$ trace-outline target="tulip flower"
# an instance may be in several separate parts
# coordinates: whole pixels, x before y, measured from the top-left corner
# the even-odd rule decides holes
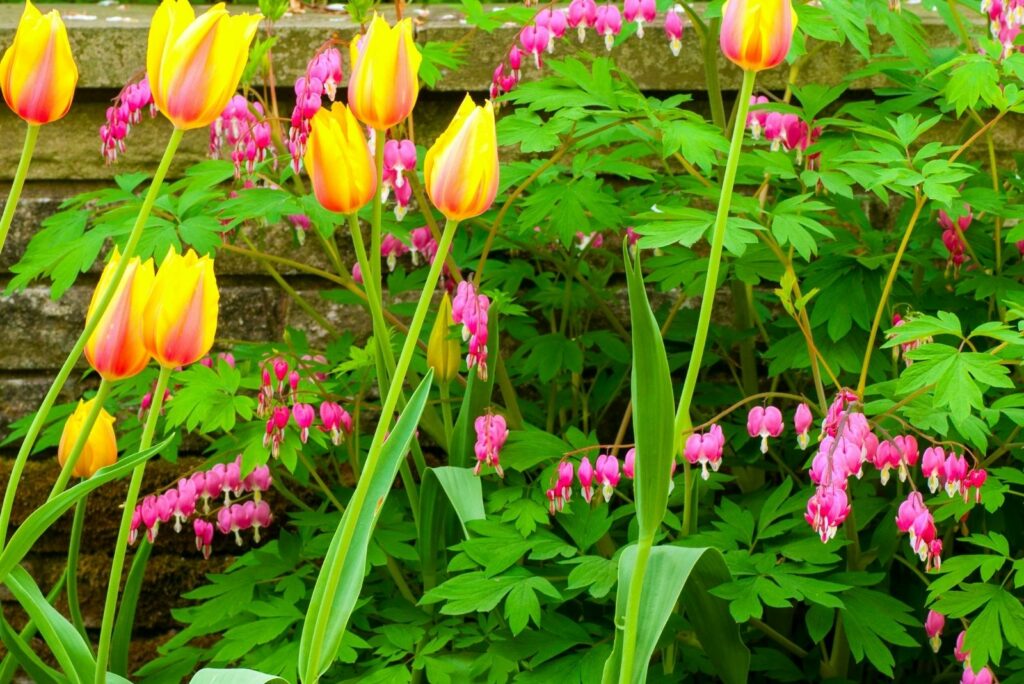
[[[351,42],[352,69],[348,86],[348,104],[357,119],[376,130],[383,131],[401,122],[412,112],[419,94],[418,73],[422,57],[412,40],[413,27],[410,19],[404,19],[392,28],[380,15],[375,15],[366,34],[362,38]]]
[[[746,71],[759,71],[775,67],[785,59],[789,51],[798,18],[789,0],[727,0],[724,6],[720,37],[720,47],[728,59]]]
[[[315,196],[323,206],[329,210],[349,214],[357,211],[373,198],[377,187],[376,171],[362,128],[350,110],[340,103],[333,103],[331,110],[321,109],[314,116],[304,159],[305,167],[311,178]]]
[[[90,364],[104,379],[114,381],[131,377],[142,371],[151,359],[143,341],[143,316],[152,288],[155,276],[152,259],[143,262],[136,256],[129,263],[113,297],[87,343],[84,352]],[[91,319],[98,302],[109,285],[122,258],[117,248],[104,269],[94,293],[88,310],[87,319]]]
[[[429,338],[427,350],[427,358],[428,364],[434,371],[436,376],[440,382],[449,383],[457,376],[461,358],[461,346],[457,338],[452,337],[450,328],[454,323],[452,316],[452,304],[448,295],[444,294],[438,310],[437,317]]]
[[[163,0],[152,19],[147,50],[147,75],[154,102],[159,110],[179,129],[186,130],[208,126],[219,117],[235,93],[248,56],[248,51],[262,16],[246,14],[230,16],[222,3],[216,4],[198,18],[187,0]]]
[[[117,444],[113,426],[115,419],[102,407],[98,416],[92,427],[86,442],[72,471],[72,475],[83,478],[88,478],[101,468],[114,464],[117,459]],[[58,447],[58,462],[63,467],[82,431],[95,399],[86,402],[80,401],[75,411],[69,416],[62,433]]]
[[[31,1],[27,0],[13,43],[0,60],[0,88],[9,107],[21,118],[30,124],[46,124],[62,118],[69,111],[78,77],[78,71],[72,55],[66,28],[57,11],[53,10],[43,16]]]
[[[213,268],[214,262],[208,257],[199,257],[191,249],[182,257],[172,247],[157,273],[143,319],[143,332],[146,348],[162,367],[169,368],[191,364],[199,360],[209,352],[215,337],[219,304],[219,295]]]
[[[499,178],[498,154],[494,115],[491,102],[487,101],[483,107],[475,106],[471,97],[467,95],[449,126],[427,152],[424,165],[425,186],[432,202],[449,220],[462,220],[480,215],[490,207],[497,193]]]

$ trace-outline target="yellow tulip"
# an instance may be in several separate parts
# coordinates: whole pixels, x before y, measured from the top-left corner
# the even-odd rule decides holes
[[[401,122],[413,111],[418,95],[418,72],[422,57],[413,40],[413,27],[410,19],[404,19],[392,28],[380,15],[375,15],[366,34],[351,43],[352,70],[348,86],[348,104],[357,119],[376,130],[383,131]]]
[[[208,126],[219,116],[235,93],[248,55],[248,51],[262,16],[245,14],[230,16],[222,3],[216,4],[197,19],[188,0],[163,0],[152,19],[147,50],[147,74],[154,101],[158,109],[179,129],[186,130]]]
[[[475,106],[471,97],[467,94],[451,123],[426,154],[424,166],[425,186],[432,202],[449,220],[462,220],[480,215],[490,207],[496,195],[499,181],[499,167],[494,114],[491,102],[487,101],[483,107]]]
[[[143,341],[143,316],[153,285],[155,276],[153,263],[150,258],[144,263],[136,257],[130,260],[113,298],[86,344],[85,355],[92,367],[106,380],[114,381],[131,377],[142,371],[151,359]],[[103,271],[90,303],[87,318],[91,318],[99,299],[108,286],[122,258],[117,248]]]
[[[199,257],[191,249],[182,257],[172,247],[157,273],[143,318],[144,343],[148,351],[162,367],[172,368],[196,362],[208,353],[215,338],[219,305],[219,297],[214,270],[214,261],[208,257]]]
[[[429,338],[427,350],[427,358],[428,366],[434,370],[435,376],[440,382],[449,383],[457,376],[461,360],[461,346],[457,338],[452,337],[451,328],[454,324],[452,316],[452,305],[449,296],[445,293],[440,304],[435,322]]]
[[[726,57],[744,70],[759,71],[775,67],[785,59],[789,51],[797,21],[797,17],[790,0],[727,0],[724,6],[720,37],[720,46]]]
[[[321,204],[329,210],[348,214],[357,211],[373,198],[377,187],[376,170],[362,128],[349,109],[342,104],[335,102],[330,110],[321,109],[314,115],[304,158],[305,167],[311,178],[315,195]]]
[[[57,11],[53,10],[44,15],[28,0],[12,43],[0,60],[0,88],[9,107],[21,118],[31,124],[46,124],[61,118],[69,111],[78,77],[78,71],[72,55],[66,28]]]
[[[115,420],[106,410],[101,408],[80,455],[72,471],[72,475],[83,478],[88,478],[101,468],[114,464],[117,460],[117,444],[113,427]],[[95,399],[86,402],[80,400],[76,409],[69,417],[64,427],[58,446],[58,460],[62,468],[83,429]]]

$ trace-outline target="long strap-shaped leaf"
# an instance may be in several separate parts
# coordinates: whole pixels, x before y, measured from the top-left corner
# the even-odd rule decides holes
[[[643,618],[639,624],[635,658],[631,681],[637,684],[645,683],[650,659],[673,609],[682,594],[683,606],[706,655],[710,658],[716,672],[726,684],[741,684],[747,681],[750,654],[740,637],[739,629],[728,610],[728,602],[710,594],[710,589],[732,579],[720,553],[714,548],[690,548],[674,546],[656,546],[651,551],[644,580],[640,608]],[[623,549],[618,561],[618,593],[616,599],[616,623],[624,618],[637,550],[636,544]],[[621,630],[617,630],[613,651],[605,666],[605,681],[615,681],[618,676],[622,651]]]
[[[429,370],[407,405],[383,446],[377,468],[368,481],[360,480],[358,487],[367,486],[366,505],[357,510],[351,506],[344,513],[334,536],[313,590],[300,641],[299,659],[301,680],[305,682],[314,682],[328,669],[335,658],[350,617],[361,590],[365,573],[368,548],[377,518],[397,475],[401,463],[408,451],[421,414],[426,403],[433,375]],[[318,650],[320,655],[317,662],[310,662],[310,643],[318,615],[326,612],[329,617],[326,632]],[[341,548],[346,530],[353,531],[348,548]]]
[[[45,663],[34,653],[17,632],[16,633],[6,620],[0,617],[0,639],[18,664],[35,684],[67,684],[68,679]]]
[[[41,535],[58,519],[79,500],[92,491],[107,483],[121,478],[131,473],[137,465],[147,460],[165,448],[173,438],[173,435],[159,444],[121,459],[115,464],[99,470],[90,478],[58,495],[37,509],[21,524],[0,556],[0,582],[21,561]]]
[[[270,675],[248,669],[217,669],[205,668],[194,675],[188,684],[289,684],[286,680],[274,675]]]
[[[51,651],[70,682],[74,684],[92,684],[94,670],[96,665],[89,647],[75,627],[49,603],[27,571],[19,565],[13,568],[8,572],[5,583],[15,598],[25,610],[36,625]]]

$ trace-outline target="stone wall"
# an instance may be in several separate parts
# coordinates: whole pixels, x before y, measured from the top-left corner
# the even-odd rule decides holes
[[[42,221],[71,195],[109,184],[114,174],[155,169],[171,127],[161,119],[147,120],[131,133],[127,152],[115,166],[105,166],[99,154],[98,130],[107,106],[126,80],[142,71],[150,7],[102,7],[91,5],[61,5],[81,72],[74,107],[65,119],[42,130],[25,192],[6,248],[0,259],[0,285],[6,285],[13,265]],[[47,282],[39,283],[14,296],[0,296],[0,437],[5,436],[10,421],[34,411],[82,326],[89,297],[96,280],[96,272],[85,275],[58,302],[51,299]],[[469,58],[464,69],[445,75],[435,89],[423,92],[416,113],[416,132],[420,141],[430,141],[448,121],[465,90],[481,96],[489,85],[491,71],[515,40],[516,30],[508,26],[489,34],[469,27],[452,7],[434,6],[415,12],[419,40],[461,41]],[[286,325],[321,333],[256,263],[226,255],[216,263],[223,298],[219,334],[222,338],[264,341],[279,340]],[[174,626],[168,612],[182,591],[201,582],[203,573],[221,568],[228,562],[234,545],[218,547],[207,563],[193,549],[190,535],[162,535],[149,566],[134,658],[142,658]],[[631,39],[614,52],[615,60],[640,87],[652,91],[691,91],[699,107],[704,78],[696,36],[688,28],[682,55],[673,59],[659,26],[644,40]],[[123,486],[111,485],[89,498],[89,525],[80,570],[86,624],[98,628],[110,552],[114,544]],[[292,83],[315,48],[333,34],[347,41],[357,29],[342,13],[311,12],[286,18],[276,27],[279,40],[274,59],[284,114],[290,112]],[[31,459],[20,488],[15,524],[43,500],[58,472],[52,452]],[[63,567],[70,516],[43,539],[27,564],[46,589]],[[801,80],[828,83],[862,65],[854,50],[830,44],[802,68]],[[23,124],[0,106],[0,192],[4,198],[20,154]],[[208,138],[206,129],[188,133],[171,171],[171,177],[205,156]],[[312,297],[317,306],[337,326],[364,335],[370,326],[362,311],[341,309]],[[279,235],[270,234],[268,248],[302,261],[320,261],[314,240],[298,249],[283,227]],[[173,480],[175,473],[199,463],[197,456],[186,456],[180,465],[154,464],[148,471],[145,490]],[[0,46],[10,45],[21,5],[0,5]],[[999,149],[1020,149],[1019,130],[1008,126],[996,131]],[[298,291],[315,295],[316,282],[283,270],[283,274]],[[65,401],[77,397],[90,381],[77,372],[63,393]],[[781,87],[785,70],[770,71],[759,83],[763,87]],[[0,482],[6,483],[13,452],[0,449]],[[926,22],[936,44],[950,40],[943,28],[930,19]],[[736,88],[739,71],[727,69],[722,79],[726,88]],[[586,46],[599,52],[599,40],[591,31]],[[560,43],[559,51],[577,50],[575,39]],[[882,83],[877,76],[856,85],[865,89]],[[0,589],[9,617],[19,619]]]

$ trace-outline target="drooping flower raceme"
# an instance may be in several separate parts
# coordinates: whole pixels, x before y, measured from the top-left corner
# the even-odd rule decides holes
[[[208,126],[218,118],[235,93],[248,56],[248,51],[262,16],[258,14],[229,15],[223,3],[216,4],[198,18],[188,0],[163,0],[153,17],[149,34],[146,63],[148,80],[156,106],[178,129],[186,130]]]
[[[477,294],[471,281],[467,279],[459,283],[452,304],[452,318],[455,323],[463,325],[462,337],[468,341],[467,365],[469,369],[477,368],[478,377],[482,380],[487,380],[488,310],[491,303],[487,295]]]
[[[155,279],[154,267],[151,258],[143,262],[135,256],[130,261],[107,308],[86,344],[84,353],[91,366],[106,380],[113,381],[132,377],[142,371],[151,359],[143,338],[143,317]],[[88,309],[87,320],[92,317],[99,300],[109,286],[122,258],[116,246],[101,275]]]
[[[410,19],[404,19],[392,27],[383,18],[375,14],[365,35],[351,42],[352,71],[349,78],[347,98],[349,108],[358,120],[378,131],[383,131],[400,123],[412,112],[418,97],[418,72],[422,57],[413,40],[413,25]]]
[[[117,446],[115,433],[113,427],[115,420],[106,410],[101,408],[99,414],[90,431],[84,446],[72,471],[72,475],[81,478],[88,478],[101,468],[114,464],[117,460]],[[66,421],[58,446],[58,462],[63,467],[84,428],[88,416],[96,399],[79,402],[75,410]]]
[[[25,8],[18,25],[13,42],[0,59],[0,89],[7,104],[15,114],[30,124],[41,125],[55,121],[66,115],[70,108],[78,78],[78,71],[71,50],[66,28],[57,10],[52,10],[43,16],[30,0],[26,0]]]
[[[503,471],[500,464],[500,451],[508,437],[509,431],[504,417],[498,414],[494,414],[489,411],[484,415],[480,416],[475,420],[474,425],[477,437],[474,450],[478,462],[474,470],[475,474],[479,475],[482,466],[486,463],[494,468],[499,477],[503,477]]]

